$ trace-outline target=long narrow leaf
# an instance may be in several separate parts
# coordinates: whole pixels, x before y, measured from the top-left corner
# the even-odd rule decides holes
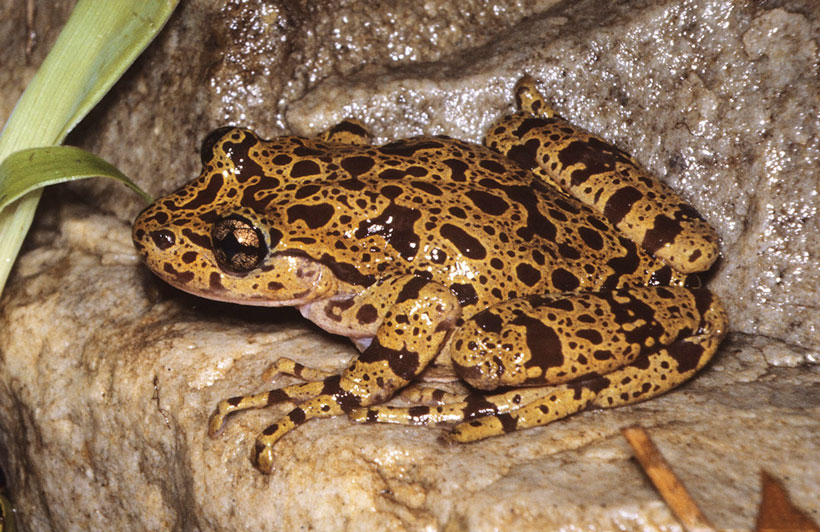
[[[0,211],[30,191],[53,184],[92,177],[106,177],[118,180],[142,196],[148,203],[153,199],[146,194],[116,167],[89,152],[73,146],[51,146],[53,147],[33,148],[16,152],[5,159],[0,166],[0,181],[7,184],[0,192]]]
[[[178,0],[79,0],[51,51],[15,107],[0,136],[0,161],[17,151],[29,148],[54,145],[62,142],[68,133],[106,93],[160,30],[177,5]],[[25,195],[0,212],[0,291],[4,285],[32,219],[40,194],[39,188]],[[0,195],[21,187],[0,178]]]

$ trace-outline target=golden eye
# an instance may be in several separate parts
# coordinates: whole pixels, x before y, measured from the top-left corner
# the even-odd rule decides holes
[[[252,270],[262,262],[267,255],[268,249],[261,231],[246,219],[236,215],[231,215],[216,222],[213,227],[211,236],[212,248],[217,262],[223,270],[233,273],[246,273]]]

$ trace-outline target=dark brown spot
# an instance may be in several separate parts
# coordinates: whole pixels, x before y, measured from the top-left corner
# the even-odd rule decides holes
[[[496,161],[486,159],[479,162],[479,166],[494,173],[499,174],[505,174],[507,170],[503,165]]]
[[[213,174],[209,179],[206,186],[199,189],[196,195],[188,202],[178,207],[181,209],[196,209],[213,204],[219,191],[222,187],[224,183],[224,179],[222,174]]]
[[[353,176],[356,177],[367,172],[376,164],[372,157],[364,156],[355,156],[343,159],[340,164],[342,168]]]
[[[599,232],[586,226],[581,226],[578,230],[579,235],[587,247],[594,250],[601,250],[603,247],[603,238]]]
[[[287,209],[288,223],[292,224],[298,220],[302,220],[310,229],[316,229],[322,227],[328,223],[333,216],[335,209],[332,204],[323,203],[318,205],[301,204],[293,205]]]
[[[418,299],[421,289],[429,283],[429,280],[419,277],[414,277],[405,283],[397,296],[396,303],[401,303],[405,301]]]
[[[550,368],[561,366],[564,362],[560,338],[553,328],[546,325],[540,320],[522,314],[512,320],[512,324],[525,327],[526,333],[526,343],[530,353],[530,359],[525,363],[525,367],[537,367],[546,371]]]
[[[421,181],[411,181],[410,184],[415,188],[422,191],[435,196],[440,196],[443,194],[442,190],[433,184]]]
[[[363,304],[359,309],[356,314],[356,318],[360,323],[365,324],[369,324],[375,322],[378,317],[378,313],[376,308],[370,304]]]
[[[252,132],[248,130],[241,130],[244,134],[244,138],[241,142],[237,143],[227,141],[222,144],[224,151],[234,164],[235,170],[233,174],[236,180],[241,183],[246,181],[255,176],[264,176],[264,171],[260,165],[250,157],[250,150],[259,143],[259,138]]]
[[[574,169],[571,174],[571,186],[577,186],[584,183],[592,175],[615,171],[616,162],[621,162],[632,166],[631,162],[621,151],[602,140],[593,137],[585,141],[573,141],[565,148],[560,151],[558,159],[565,168],[575,165],[582,165],[582,167]]]
[[[503,214],[509,208],[509,204],[501,198],[495,195],[479,190],[470,190],[465,195],[480,209],[487,214],[497,216]]]
[[[577,277],[567,270],[559,268],[552,272],[551,277],[553,286],[560,291],[569,292],[576,290],[579,286],[580,282]]]
[[[449,288],[456,296],[461,306],[467,306],[475,304],[478,300],[478,296],[474,287],[470,284],[464,284],[452,283]]]
[[[581,329],[575,333],[577,337],[583,338],[587,340],[593,344],[599,344],[603,342],[602,336],[599,331],[592,329]]]
[[[486,250],[479,240],[470,235],[459,227],[451,224],[444,224],[440,229],[441,236],[450,241],[459,251],[465,257],[478,260],[483,259],[486,255]]]
[[[668,216],[661,214],[654,219],[652,228],[646,231],[642,244],[644,248],[653,253],[665,245],[673,242],[676,237],[683,230],[679,220],[670,218]]]
[[[314,160],[300,160],[293,165],[290,173],[290,177],[295,178],[317,175],[321,172],[320,167]]]
[[[516,274],[519,280],[528,286],[532,287],[541,280],[541,273],[536,269],[526,263],[519,263],[516,267]]]
[[[373,340],[370,346],[359,355],[359,360],[364,363],[386,362],[395,375],[402,379],[409,381],[413,379],[421,370],[419,357],[417,353],[407,350],[405,346],[400,349],[393,349],[382,346],[377,336]]]
[[[466,181],[466,171],[470,168],[464,161],[457,159],[447,159],[442,162],[451,169],[451,180],[458,182],[462,182]]]
[[[309,184],[303,186],[296,190],[294,197],[296,199],[303,199],[311,196],[315,194],[321,190],[323,186],[316,184]]]
[[[381,152],[387,155],[409,157],[414,155],[417,151],[442,148],[442,144],[437,142],[425,139],[406,139],[383,145],[377,149]]]
[[[421,216],[420,211],[391,203],[379,216],[361,222],[354,235],[358,239],[363,239],[375,235],[381,236],[392,247],[398,252],[401,257],[408,261],[412,260],[418,251],[420,239],[414,228],[414,224]]]
[[[626,186],[619,189],[609,197],[603,211],[604,216],[614,225],[617,225],[626,215],[631,209],[635,202],[643,198],[643,194],[638,190],[633,187]]]
[[[501,333],[503,326],[503,321],[501,317],[488,310],[480,312],[471,318],[483,331],[496,334]]]

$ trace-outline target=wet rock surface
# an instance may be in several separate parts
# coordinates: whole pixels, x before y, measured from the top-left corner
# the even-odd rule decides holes
[[[358,3],[210,2],[184,1],[158,40],[71,138],[113,162],[157,196],[197,175],[199,141],[209,130],[227,123],[248,125],[268,136],[289,132],[312,134],[350,115],[364,121],[380,141],[418,134],[445,134],[478,142],[491,121],[510,108],[510,88],[523,71],[534,75],[558,112],[623,147],[696,206],[721,234],[724,255],[709,284],[727,304],[734,330],[708,369],[686,386],[655,400],[622,409],[587,412],[544,427],[468,445],[442,444],[440,428],[357,425],[341,419],[312,420],[277,444],[277,469],[270,477],[259,474],[249,461],[255,435],[285,412],[285,407],[238,415],[215,440],[206,436],[206,421],[218,399],[291,383],[284,378],[265,384],[259,376],[274,358],[285,355],[322,369],[341,369],[356,352],[350,343],[317,330],[292,310],[257,310],[203,301],[166,287],[139,264],[130,242],[130,222],[140,207],[137,198],[111,184],[87,182],[50,194],[3,296],[0,335],[0,459],[25,530],[221,529],[424,530],[681,529],[633,461],[619,428],[643,423],[712,522],[723,528],[751,528],[759,495],[760,468],[785,481],[795,503],[819,521],[820,379],[817,305],[820,265],[817,224],[820,97],[817,90],[819,8],[812,2],[627,2],[603,12],[597,2],[500,4],[387,2],[375,13]],[[5,118],[33,67],[25,66],[25,20],[14,2],[3,1],[3,61],[1,110]],[[54,11],[38,5],[31,64],[41,61],[68,4]]]

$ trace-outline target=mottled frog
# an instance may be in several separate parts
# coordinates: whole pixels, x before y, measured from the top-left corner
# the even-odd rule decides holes
[[[222,128],[209,135],[202,147],[203,171],[197,179],[146,208],[135,221],[132,239],[148,267],[171,285],[205,298],[253,305],[292,306],[325,330],[352,338],[361,352],[339,376],[280,358],[267,373],[293,374],[306,382],[220,402],[210,420],[209,432],[216,435],[229,413],[286,401],[299,405],[257,437],[257,466],[265,473],[274,468],[274,443],[309,418],[345,415],[358,422],[451,423],[450,439],[467,442],[551,422],[590,407],[615,407],[654,397],[684,382],[710,361],[727,329],[727,317],[716,295],[700,287],[696,273],[709,269],[718,254],[717,235],[698,213],[618,148],[560,118],[545,102],[527,75],[515,87],[517,112],[492,125],[482,146],[445,137],[416,137],[374,147],[361,124],[348,120],[314,138],[287,136],[264,140],[245,128]],[[447,363],[472,391],[456,395],[413,383],[432,360]],[[407,408],[380,405],[402,389],[418,405]]]

